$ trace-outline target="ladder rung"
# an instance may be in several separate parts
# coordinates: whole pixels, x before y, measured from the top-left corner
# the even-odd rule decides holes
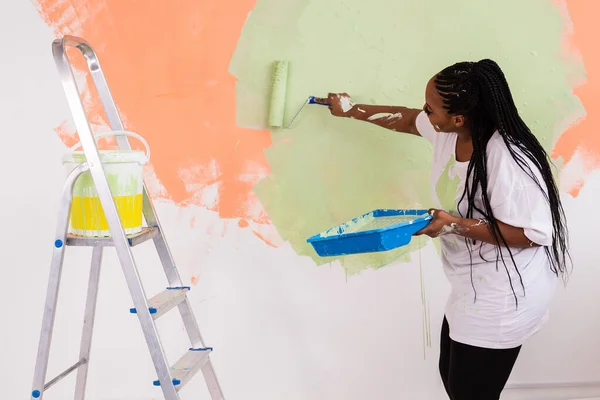
[[[66,244],[69,246],[115,246],[111,237],[96,237],[90,238],[71,234],[67,235]],[[144,227],[141,232],[137,233],[138,234],[127,235],[127,239],[131,248],[153,238],[157,235],[159,231],[158,228],[152,227]]]
[[[188,352],[176,362],[170,370],[170,374],[173,384],[178,392],[209,360],[209,356],[213,349],[209,347],[207,348],[190,348]],[[154,386],[160,386],[160,381],[156,380],[153,383]]]
[[[190,287],[170,287],[151,298],[148,302],[149,311],[153,318],[156,319],[170,310],[185,300],[186,294],[190,289]],[[134,314],[137,313],[136,308],[130,308],[130,312]]]

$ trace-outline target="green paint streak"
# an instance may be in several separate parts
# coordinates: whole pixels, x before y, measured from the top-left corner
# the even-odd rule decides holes
[[[129,174],[129,176],[125,176],[121,173],[116,172],[106,173],[109,186],[114,196],[133,196],[139,194],[141,190],[141,180],[137,175]],[[82,174],[77,180],[74,186],[73,192],[74,196],[87,197],[97,197],[97,192],[91,175],[89,171]]]
[[[501,1],[444,0],[400,1],[373,0],[366,4],[360,0],[258,0],[254,11],[249,15],[230,65],[230,72],[237,77],[237,122],[243,127],[266,129],[272,62],[279,59],[290,60],[285,122],[289,121],[309,95],[324,95],[328,92],[349,92],[358,103],[395,104],[422,107],[426,80],[445,66],[460,60],[496,59],[505,71],[521,114],[547,149],[567,125],[583,114],[583,108],[568,84],[583,75],[583,65],[564,58],[561,52],[563,24],[558,8],[549,0],[509,0]],[[283,239],[289,241],[298,254],[312,257],[318,265],[332,261],[318,257],[306,242],[307,238],[377,208],[432,207],[429,179],[432,147],[423,139],[384,130],[367,123],[331,117],[327,109],[320,106],[307,106],[290,130],[272,131],[274,145],[265,152],[272,173],[255,187],[255,191]],[[350,274],[370,267],[377,268],[398,260],[407,260],[418,245],[414,239],[411,246],[391,252],[342,257],[338,259]]]
[[[456,164],[454,157],[450,157],[446,166],[439,178],[436,184],[436,193],[442,207],[444,209],[450,212],[456,211],[459,182],[458,176],[454,176],[453,180],[450,177],[450,171]]]
[[[139,156],[140,152],[132,151],[108,151],[101,154],[101,159],[103,163],[108,183],[113,195],[118,196],[133,196],[141,193],[142,185],[142,177],[136,167],[132,167],[132,163],[137,163],[144,158]],[[87,197],[97,197],[97,194],[91,173],[86,170],[77,180],[74,186],[73,192],[74,196]],[[72,168],[74,164],[82,163],[86,161],[85,155],[78,153],[64,157],[69,161],[64,164]]]
[[[420,281],[421,289],[422,311],[423,342],[423,349],[424,361],[426,358],[426,349],[431,347],[430,315],[429,311],[429,303],[427,300],[425,282],[421,254],[420,249],[418,255],[419,263]],[[417,238],[419,244],[421,241],[421,236]]]

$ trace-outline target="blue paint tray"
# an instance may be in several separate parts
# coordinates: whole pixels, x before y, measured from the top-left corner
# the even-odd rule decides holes
[[[365,214],[354,219],[309,238],[307,242],[311,244],[319,256],[323,257],[387,251],[409,244],[413,235],[428,225],[432,218],[428,213],[428,210],[398,210],[378,209]]]

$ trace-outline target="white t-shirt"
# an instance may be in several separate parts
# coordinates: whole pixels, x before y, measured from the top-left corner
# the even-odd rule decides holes
[[[452,288],[445,310],[450,330],[450,337],[455,341],[479,347],[492,348],[511,348],[521,345],[541,328],[548,318],[548,309],[556,287],[557,277],[550,269],[544,246],[552,246],[552,214],[544,195],[536,184],[516,163],[499,133],[495,131],[487,146],[488,197],[496,219],[510,225],[523,228],[526,236],[541,247],[511,248],[512,254],[521,276],[520,279],[507,248],[501,247],[506,266],[502,262],[502,258],[497,262],[497,246],[479,241],[469,249],[464,237],[453,234],[440,236],[443,268]],[[431,184],[432,193],[436,208],[444,209],[459,217],[457,207],[463,193],[468,162],[456,162],[455,153],[457,134],[436,132],[425,113],[421,112],[417,117],[416,126],[421,135],[433,144],[434,150]],[[546,187],[537,168],[523,155],[545,191]],[[474,201],[477,208],[484,210],[480,187]],[[468,202],[466,198],[460,203],[460,210],[465,216]],[[518,308],[511,288],[507,268],[518,300]],[[473,219],[484,217],[474,211]]]

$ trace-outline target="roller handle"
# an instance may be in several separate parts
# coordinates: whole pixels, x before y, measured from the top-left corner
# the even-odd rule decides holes
[[[329,106],[331,105],[324,100],[326,99],[321,98],[317,98],[314,96],[309,96],[308,103],[311,104],[316,104],[325,106]]]

